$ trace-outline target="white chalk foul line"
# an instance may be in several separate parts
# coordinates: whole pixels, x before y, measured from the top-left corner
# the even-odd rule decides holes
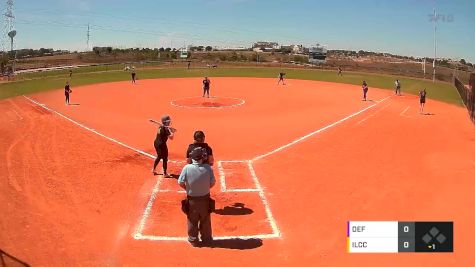
[[[386,100],[392,96],[389,96],[357,112],[351,114],[339,120],[321,128],[304,136],[297,139],[293,141],[275,149],[267,153],[257,156],[256,157],[252,159],[252,161],[256,161],[276,153],[287,148],[303,141],[313,136],[331,128],[342,123],[347,120],[356,116],[372,108],[378,104]]]
[[[40,107],[41,107],[46,110],[56,114],[61,117],[82,128],[93,133],[102,137],[112,142],[122,146],[135,152],[155,160],[156,157],[153,155],[143,151],[130,146],[122,142],[110,137],[103,134],[95,130],[76,121],[63,114],[52,109],[48,107],[44,104],[42,104],[24,95],[22,96],[26,98],[26,99]],[[177,161],[169,160],[170,163],[180,163],[183,161]]]
[[[274,234],[278,237],[282,236],[281,235],[274,218],[270,209],[270,206],[265,195],[265,193],[258,179],[254,169],[253,166],[253,161],[249,160],[251,161],[248,161],[248,166],[250,171],[256,187],[259,191],[258,192],[262,202],[263,202],[265,209],[265,211]]]
[[[367,116],[361,120],[356,123],[356,125],[359,125],[364,122],[370,118],[374,117],[375,115],[389,107],[391,104],[392,103],[388,103],[388,104],[384,106],[378,110],[371,114]]]
[[[405,116],[405,112],[411,107],[409,106],[407,106],[400,114],[400,116]]]
[[[253,167],[253,162],[278,152],[302,141],[339,124],[372,108],[378,104],[373,104],[338,121],[317,130],[269,152],[265,154],[258,156],[251,160],[247,161],[250,172],[257,189],[233,189],[234,191],[249,192],[258,192],[261,199],[264,205],[267,218],[273,232],[272,234],[268,234],[244,236],[232,236],[216,237],[216,240],[225,239],[234,239],[239,238],[243,239],[260,238],[279,238],[281,235],[271,211],[267,199]],[[149,216],[154,202],[159,191],[159,187],[162,179],[158,178],[156,183],[143,214],[137,230],[134,235],[134,239],[144,239],[162,241],[186,241],[187,237],[173,237],[144,235],[142,234],[147,220]],[[154,159],[155,156],[127,145],[117,140],[107,136],[68,117],[60,113],[49,108],[45,105],[38,102],[26,96],[23,96],[33,103],[49,111],[54,113],[67,120],[75,124],[108,140],[148,157]],[[218,170],[220,173],[221,181],[222,191],[226,193],[225,177],[222,162],[218,162]],[[390,97],[387,97],[377,102],[377,103],[381,103]],[[244,162],[242,161],[227,161],[230,162]]]
[[[163,177],[159,176],[153,190],[136,231],[133,236],[136,240],[144,239],[160,241],[186,241],[187,237],[171,237],[161,236],[143,235],[142,233],[158,193],[161,192],[159,188]],[[237,238],[241,239],[264,238],[276,238],[280,236],[280,234],[270,211],[267,201],[253,169],[252,168],[251,173],[258,189],[244,189],[238,190],[244,192],[258,192],[260,197],[264,204],[269,221],[273,231],[273,234],[265,234],[242,236],[232,236],[216,237],[216,240],[236,239]],[[61,117],[74,124],[84,129],[100,136],[112,142],[117,144],[150,158],[155,159],[155,156],[125,144],[113,138],[107,136],[70,118],[65,115],[50,108],[24,95],[23,96],[28,100],[38,106]],[[223,162],[243,163],[247,161],[237,160],[231,160]],[[222,168],[222,162],[218,162],[218,171],[220,167],[224,175],[224,171]],[[172,163],[179,163],[182,161],[168,161]],[[226,189],[225,184],[223,189]]]

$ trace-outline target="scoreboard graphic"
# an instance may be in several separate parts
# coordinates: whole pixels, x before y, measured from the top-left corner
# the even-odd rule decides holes
[[[347,249],[349,253],[388,253],[411,252],[453,252],[453,222],[420,222],[386,221],[349,221],[347,225]]]

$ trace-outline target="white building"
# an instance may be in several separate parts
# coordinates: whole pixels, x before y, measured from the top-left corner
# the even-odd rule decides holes
[[[253,51],[260,52],[269,52],[280,48],[277,42],[264,42],[260,41],[262,42],[257,42],[253,44],[252,49],[253,47]]]

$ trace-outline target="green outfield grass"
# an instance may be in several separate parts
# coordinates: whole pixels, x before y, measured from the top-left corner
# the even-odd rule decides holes
[[[402,93],[417,94],[420,89],[426,88],[428,93],[428,98],[458,105],[462,105],[461,99],[453,85],[449,83],[441,82],[432,83],[432,81],[410,78],[368,73],[350,72],[345,72],[343,77],[339,77],[336,72],[332,71],[293,69],[284,69],[287,79],[294,79],[315,80],[360,85],[365,79],[370,87],[374,87],[393,90],[395,78],[399,78],[402,84]],[[280,68],[251,68],[248,67],[244,68],[190,69],[192,70],[174,68],[168,69],[143,69],[137,71],[138,79],[166,78],[187,77],[201,77],[205,76],[214,77],[258,77],[277,78]],[[52,76],[8,83],[0,84],[0,99],[49,90],[60,89],[64,87],[65,82],[69,80],[69,71],[61,72],[51,73]],[[77,71],[73,75],[71,82],[72,89],[77,86],[118,81],[130,80],[130,72],[121,71],[105,71],[101,69],[101,72],[93,72]]]

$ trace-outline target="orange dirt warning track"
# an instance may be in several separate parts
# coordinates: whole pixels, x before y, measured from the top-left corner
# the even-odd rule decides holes
[[[475,214],[470,210],[475,204],[474,188],[475,184],[475,131],[463,108],[429,100],[425,109],[433,115],[419,115],[417,96],[394,97],[390,91],[370,88],[368,102],[361,101],[360,86],[287,79],[287,85],[278,87],[276,79],[240,78],[212,78],[211,99],[201,99],[201,79],[180,79],[139,80],[137,85],[121,82],[72,88],[71,102],[77,105],[65,106],[62,90],[4,100],[0,102],[0,154],[3,159],[0,168],[0,249],[34,266],[243,266],[434,266],[470,266],[472,258]],[[162,114],[169,114],[179,132],[169,146],[172,172],[179,175],[187,145],[191,142],[193,132],[198,129],[205,131],[208,143],[213,147],[216,161],[214,168],[219,183],[211,192],[217,203],[217,212],[212,215],[214,235],[219,239],[215,248],[192,248],[186,243],[186,222],[178,203],[184,196],[174,180],[150,174],[156,127],[148,122],[149,118],[159,119]],[[439,221],[454,221],[454,254],[347,254],[346,249],[346,223],[350,220]]]

